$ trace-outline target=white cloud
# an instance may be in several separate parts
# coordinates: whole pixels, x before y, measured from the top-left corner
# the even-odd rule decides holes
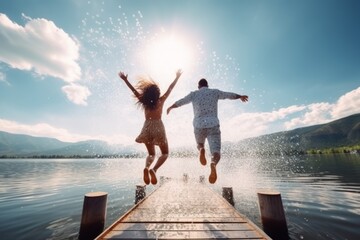
[[[12,67],[22,70],[33,70],[40,75],[47,75],[63,79],[64,81],[71,82],[78,80],[81,74],[81,70],[79,66],[76,62],[79,56],[79,45],[75,39],[71,37],[65,32],[51,21],[44,19],[33,19],[26,17],[27,22],[24,27],[13,22],[4,14],[0,14],[0,38],[2,43],[0,46],[1,51],[0,60],[8,64]]]
[[[305,109],[304,108],[305,112],[301,117],[294,118],[284,123],[285,127],[287,130],[292,129],[299,127],[314,125],[324,123],[329,121],[332,120],[330,113],[334,105],[329,103],[314,103],[314,104],[307,105]]]
[[[221,123],[221,127],[223,134],[223,139],[226,141],[237,141],[245,138],[254,137],[271,132],[275,132],[270,128],[274,124],[288,117],[292,114],[298,113],[302,111],[307,107],[294,105],[286,108],[282,108],[275,111],[268,112],[243,113],[236,116]]]
[[[6,78],[4,73],[0,72],[0,81],[5,81],[5,77]]]
[[[22,124],[17,122],[4,119],[0,119],[0,131],[3,131],[16,134],[24,134],[32,136],[41,137],[46,137],[55,138],[62,141],[69,142],[74,142],[94,139],[98,140],[102,140],[107,142],[111,144],[123,144],[125,145],[134,142],[133,139],[121,134],[116,134],[109,136],[101,135],[93,136],[77,134],[70,133],[67,129],[54,127],[49,124],[45,123],[39,123],[31,125],[26,124]]]
[[[360,109],[360,87],[356,89],[347,93],[339,98],[339,99],[333,108],[331,112],[332,117],[336,119],[351,115],[352,114],[359,113]]]
[[[293,129],[299,127],[307,126],[326,123],[337,119],[349,116],[353,114],[359,113],[360,109],[360,87],[352,91],[351,91],[340,97],[336,103],[332,104],[324,102],[322,103],[314,103],[307,106],[306,107],[304,115],[300,117],[292,119],[285,123],[285,129]]]
[[[224,141],[237,141],[241,139],[257,136],[273,132],[287,130],[319,124],[325,123],[354,114],[359,113],[360,107],[360,87],[352,91],[351,91],[340,97],[336,103],[320,102],[322,103],[314,103],[304,106],[290,106],[286,108],[282,108],[275,111],[269,112],[243,113],[233,117],[221,123],[222,127],[223,137]]]
[[[87,87],[79,85],[73,84],[72,84],[62,87],[63,92],[65,92],[69,100],[75,103],[76,104],[83,105],[87,105],[87,101],[86,103],[87,98],[91,95],[91,93]]]
[[[44,137],[49,137],[56,138],[63,141],[73,142],[83,140],[89,139],[89,136],[83,136],[79,135],[71,134],[66,129],[54,127],[46,123],[40,123],[32,125],[28,125],[19,123],[14,121],[4,120],[6,119],[0,119],[0,130],[12,133],[24,134],[33,136]]]
[[[72,83],[79,80],[81,76],[81,69],[77,62],[79,55],[79,44],[75,37],[72,37],[60,28],[55,25],[52,21],[43,18],[33,19],[22,14],[26,22],[25,26],[21,26],[11,20],[4,14],[0,14],[0,61],[6,63],[12,67],[21,70],[31,70],[40,76],[50,76],[58,78],[68,83]],[[70,100],[77,104],[86,105],[72,94]],[[82,88],[76,88],[81,91],[80,95],[85,94]]]
[[[2,72],[0,72],[0,82],[2,82],[8,85],[10,85],[10,84],[6,79],[6,75]]]

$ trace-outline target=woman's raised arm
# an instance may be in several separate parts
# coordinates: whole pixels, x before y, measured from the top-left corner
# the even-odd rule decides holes
[[[167,98],[170,94],[176,84],[178,80],[182,74],[182,70],[180,69],[178,69],[176,73],[176,77],[172,83],[171,83],[169,87],[165,93],[162,97],[164,100],[167,99]]]
[[[124,81],[129,88],[134,94],[138,99],[140,96],[140,94],[138,92],[131,84],[128,80],[127,77],[128,79],[128,74],[125,75],[123,71],[122,73],[121,70],[118,74],[120,78]]]

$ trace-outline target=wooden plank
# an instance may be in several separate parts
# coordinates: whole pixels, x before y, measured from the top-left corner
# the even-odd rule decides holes
[[[210,238],[215,239],[213,238],[220,239],[235,239],[233,238],[242,239],[264,239],[261,235],[254,231],[230,231],[216,230],[212,230],[210,231],[194,231],[190,232],[190,234],[189,238],[192,239],[206,239]]]
[[[261,235],[254,231],[224,231],[220,230],[214,231],[161,231],[143,230],[141,231],[113,231],[104,238],[102,239],[265,239]]]
[[[138,221],[140,218],[142,222],[162,222],[166,221],[181,222],[201,222],[205,221],[212,222],[247,222],[242,218],[233,213],[232,214],[220,213],[216,215],[216,213],[212,212],[211,213],[207,212],[194,214],[179,213],[179,214],[171,212],[164,212],[156,213],[152,211],[143,210],[138,208],[137,211],[123,219],[122,223],[123,222],[131,222]]]
[[[123,223],[116,226],[113,230],[118,231],[122,231],[126,230],[133,231],[139,231],[144,229],[156,231],[162,231],[166,230],[173,231],[185,231],[183,230],[192,231],[204,231],[209,229],[209,224],[201,222],[197,223],[170,223],[166,222],[152,223],[137,222],[135,223]],[[217,230],[232,231],[239,231],[252,230],[251,226],[245,222],[243,223],[211,223],[211,229]]]
[[[96,239],[215,239],[271,239],[238,211],[219,195],[203,184],[193,182],[171,181],[165,183],[139,203],[105,231]]]

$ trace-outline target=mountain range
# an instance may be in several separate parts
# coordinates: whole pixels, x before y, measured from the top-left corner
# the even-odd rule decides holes
[[[319,149],[334,148],[348,146],[360,145],[360,114],[355,114],[350,116],[333,121],[328,123],[299,128],[292,130],[279,132],[246,139],[235,144],[231,143],[223,144],[228,151],[240,153],[245,152],[273,154],[285,153],[289,154],[302,153],[312,149]]]
[[[40,137],[36,137],[20,134],[14,134],[0,131],[0,157],[4,158],[5,157],[90,157],[113,156],[130,156],[138,154],[136,149],[131,147],[126,147],[122,145],[111,145],[103,141],[95,140],[82,141],[73,143],[69,142],[63,142],[53,138]]]
[[[328,123],[279,132],[242,140],[238,142],[227,142],[223,143],[224,152],[233,154],[256,153],[274,154],[283,153],[295,153],[304,152],[310,149],[320,149],[356,145],[360,145],[360,114],[355,114]],[[75,142],[77,143],[63,142],[53,138],[40,137],[36,137],[20,134],[14,134],[0,131],[0,157],[4,158],[9,157],[87,157],[114,156],[137,156],[143,154],[135,148],[121,145],[111,145],[103,141],[94,140]],[[175,150],[174,153],[186,155],[187,150],[183,148]],[[192,150],[188,150],[191,155]]]

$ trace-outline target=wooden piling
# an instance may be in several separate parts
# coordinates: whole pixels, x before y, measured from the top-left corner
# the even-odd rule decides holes
[[[188,180],[189,178],[187,173],[184,173],[183,176],[183,180],[184,182],[188,182]]]
[[[264,231],[271,237],[275,239],[288,239],[288,232],[286,220],[282,202],[281,195],[279,192],[264,191],[257,193],[258,197],[260,213],[261,215],[261,219]]]
[[[235,205],[233,196],[233,192],[232,187],[223,187],[222,190],[222,196],[233,206]]]
[[[84,199],[82,214],[81,223],[79,233],[79,240],[88,240],[93,239],[99,235],[104,229],[106,214],[107,196],[107,192],[92,192],[85,194]]]
[[[135,198],[135,204],[136,204],[140,201],[145,198],[146,194],[146,185],[136,185]]]
[[[164,176],[160,176],[160,183],[158,184],[162,185],[165,181],[165,177]]]
[[[199,182],[202,183],[206,182],[205,181],[205,176],[203,175],[202,174],[199,178]]]

